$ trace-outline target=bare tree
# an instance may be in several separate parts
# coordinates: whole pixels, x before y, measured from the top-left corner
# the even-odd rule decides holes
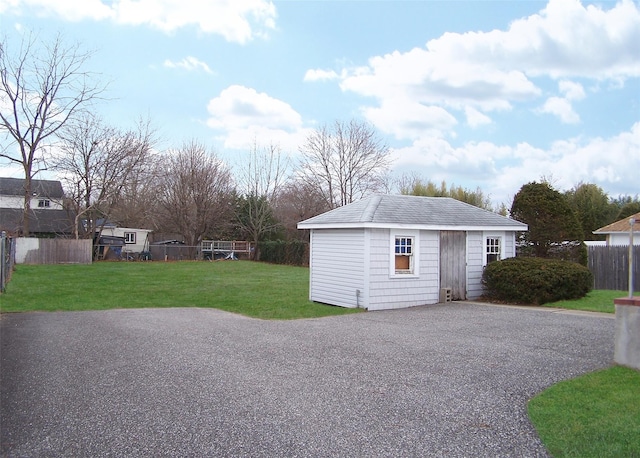
[[[160,168],[156,159],[162,159],[159,154],[153,153],[150,160],[142,166],[135,169],[126,181],[117,202],[113,205],[110,218],[122,225],[128,227],[154,229],[159,225],[158,214],[158,203],[157,199],[160,173]]]
[[[231,174],[226,165],[212,153],[208,152],[205,146],[195,141],[190,141],[177,150],[170,151],[166,160],[166,165],[163,169],[158,193],[159,205],[162,213],[163,229],[181,234],[188,246],[194,246],[201,242],[204,236],[210,234],[219,225],[224,226],[232,218],[229,214],[232,189]]]
[[[55,161],[55,169],[61,173],[75,219],[76,239],[80,234],[80,219],[84,220],[82,235],[91,238],[101,227],[106,219],[110,217],[114,208],[120,200],[131,179],[138,178],[150,165],[154,140],[154,134],[149,121],[140,121],[135,131],[122,131],[105,125],[95,116],[87,114],[82,118],[72,120],[59,131],[61,152]]]
[[[299,169],[299,176],[303,181],[319,190],[330,207],[335,208],[355,201],[370,193],[383,189],[385,184],[385,174],[389,165],[389,150],[369,124],[353,120],[348,123],[336,121],[331,128],[325,126],[310,134],[301,150],[302,158]]]
[[[295,239],[308,240],[308,231],[302,231],[297,229],[297,223],[304,220],[320,214],[330,209],[322,194],[318,192],[317,188],[311,186],[307,183],[300,180],[291,180],[284,185],[282,189],[278,194],[274,208],[274,212],[275,216],[284,228],[289,239]]]
[[[249,153],[249,159],[240,167],[239,180],[239,191],[241,195],[236,206],[236,218],[240,231],[252,240],[256,246],[262,237],[280,227],[279,223],[274,215],[273,208],[276,197],[284,182],[288,167],[288,159],[284,157],[279,146],[271,144],[265,147],[259,147],[256,141]],[[255,259],[258,254],[256,249],[251,256]]]
[[[397,186],[401,194],[408,195],[435,197],[449,197],[489,211],[493,211],[490,199],[478,186],[475,191],[451,184],[448,188],[446,181],[443,180],[439,185],[430,180],[425,181],[423,178],[416,174],[407,175],[403,174],[397,181]]]
[[[22,234],[29,234],[29,218],[32,189],[32,180],[36,174],[46,168],[47,156],[59,130],[79,113],[103,91],[104,87],[94,82],[93,74],[82,69],[92,54],[80,50],[79,45],[66,46],[59,34],[53,41],[36,43],[36,39],[31,35],[24,39],[15,54],[11,54],[6,37],[0,44],[0,132],[4,137],[0,152],[0,158],[21,166],[25,176]]]

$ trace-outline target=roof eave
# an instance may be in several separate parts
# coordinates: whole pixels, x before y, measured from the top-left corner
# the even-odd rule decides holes
[[[517,225],[429,225],[425,224],[373,223],[364,223],[360,222],[354,223],[309,223],[301,222],[296,226],[300,229],[308,230],[315,229],[356,229],[360,228],[391,229],[424,230],[441,230],[464,231],[514,231],[519,232],[524,231],[528,231],[528,226],[520,223]]]

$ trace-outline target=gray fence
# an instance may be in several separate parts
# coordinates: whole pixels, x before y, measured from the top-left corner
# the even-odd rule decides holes
[[[4,292],[7,284],[11,277],[15,260],[15,239],[8,237],[5,231],[0,232],[0,293]]]
[[[629,277],[629,246],[590,246],[588,249],[588,266],[594,277],[594,289],[603,289],[628,291],[629,287],[628,281]],[[635,246],[633,250],[633,277],[634,291],[640,291],[640,246]]]
[[[42,238],[21,238],[16,239],[16,263],[21,264],[90,264],[92,261],[92,241],[88,239],[84,239],[80,240],[55,238],[50,239]]]

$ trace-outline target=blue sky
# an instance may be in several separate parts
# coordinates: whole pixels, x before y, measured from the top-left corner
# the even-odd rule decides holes
[[[640,2],[631,0],[590,2],[573,0],[527,1],[288,1],[240,0],[215,1],[159,0],[0,0],[0,32],[14,42],[30,30],[45,38],[61,32],[67,41],[97,51],[87,66],[109,83],[108,100],[95,107],[109,124],[132,128],[139,117],[149,116],[160,134],[159,149],[176,147],[194,138],[208,145],[232,167],[242,162],[252,144],[277,144],[295,160],[308,132],[326,123],[356,118],[371,123],[390,146],[393,159],[392,174],[415,173],[426,179],[485,191],[494,203],[509,203],[522,184],[545,177],[562,191],[582,182],[596,183],[612,196],[640,193]],[[0,167],[2,176],[21,176],[18,170]]]

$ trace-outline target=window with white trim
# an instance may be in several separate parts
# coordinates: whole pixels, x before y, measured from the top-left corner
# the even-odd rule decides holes
[[[38,202],[38,207],[41,208],[49,208],[51,203],[50,200],[46,199],[40,199]]]
[[[395,236],[394,250],[395,260],[395,274],[413,274],[414,272],[415,259],[414,255],[415,243],[415,238],[408,236]]]
[[[501,259],[501,237],[486,237],[486,243],[485,254],[486,256],[485,261],[485,265],[491,264],[490,263]]]
[[[136,242],[136,233],[134,232],[126,232],[124,233],[125,243],[130,244],[135,244]]]

